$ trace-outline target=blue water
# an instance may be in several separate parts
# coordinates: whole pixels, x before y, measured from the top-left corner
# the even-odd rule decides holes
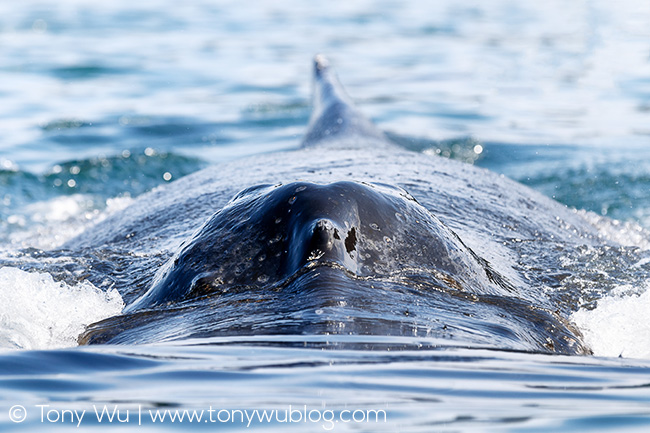
[[[96,347],[73,350],[15,352],[1,357],[2,376],[0,397],[15,417],[25,417],[24,423],[12,424],[2,412],[3,431],[22,431],[32,429],[74,428],[79,420],[62,414],[64,410],[88,411],[79,424],[82,431],[110,427],[149,431],[164,428],[236,431],[246,430],[250,422],[230,419],[227,411],[237,410],[284,411],[295,410],[313,412],[307,422],[297,414],[288,422],[283,415],[269,423],[255,418],[251,427],[271,431],[402,431],[442,432],[463,431],[559,432],[568,431],[644,431],[650,425],[647,384],[648,362],[595,359],[461,349],[437,350],[426,342],[405,338],[338,337],[305,339],[313,348],[305,348],[299,339],[294,340],[295,347],[287,347],[285,337],[281,346],[273,338],[223,339],[189,343],[182,348],[172,345],[124,347]],[[204,411],[201,420],[160,423],[160,416],[165,412]],[[319,349],[343,340],[365,346],[364,350],[323,350]],[[378,418],[364,419],[367,410],[383,411]],[[344,423],[349,418],[345,410],[358,411],[355,422]],[[106,410],[115,416],[112,421],[97,416]],[[214,410],[212,419],[207,411]]]
[[[307,3],[297,1],[244,3],[231,1],[151,2],[64,0],[57,2],[27,0],[0,5],[0,253],[12,258],[26,248],[53,248],[144,192],[210,165],[244,156],[297,147],[310,117],[310,59],[317,52],[327,53],[355,103],[398,144],[413,150],[462,160],[507,175],[571,207],[629,223],[633,233],[650,228],[650,5],[637,1],[544,2],[480,1]],[[93,405],[123,405],[124,410],[171,408],[286,409],[289,405],[340,412],[349,409],[386,409],[387,423],[336,423],[335,431],[647,431],[649,421],[648,361],[610,358],[574,358],[464,349],[436,349],[436,342],[401,339],[342,342],[347,349],[331,350],[332,341],[297,341],[288,347],[268,337],[248,340],[220,340],[171,345],[7,351],[0,354],[0,429],[23,431],[70,427],[70,423],[41,421],[39,404],[58,410],[93,410]],[[254,427],[271,430],[322,431],[323,423],[274,423],[257,423]],[[201,422],[191,428],[245,430],[244,424]],[[25,423],[13,423],[9,416],[13,405],[23,405],[28,414]],[[128,422],[136,430],[159,430],[160,424]],[[107,427],[87,417],[82,428]],[[182,429],[178,423],[164,422],[164,429]],[[0,291],[15,288],[3,280]]]

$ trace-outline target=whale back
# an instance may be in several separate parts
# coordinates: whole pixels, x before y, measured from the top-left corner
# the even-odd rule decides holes
[[[314,58],[313,71],[313,82],[312,113],[309,126],[301,144],[303,148],[319,146],[342,147],[353,147],[390,146],[383,133],[364,115],[356,108],[338,79],[335,72],[325,57],[318,55]]]

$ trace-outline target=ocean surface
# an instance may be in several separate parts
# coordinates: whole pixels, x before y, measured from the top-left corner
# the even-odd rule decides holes
[[[650,417],[650,174],[650,3],[642,1],[522,2],[504,0],[412,2],[390,1],[324,2],[148,1],[26,0],[0,3],[0,365],[0,431],[97,430],[202,430],[462,432],[649,431]],[[86,325],[121,312],[120,295],[85,282],[56,281],[43,258],[43,272],[27,272],[11,265],[17,256],[52,249],[129,204],[142,193],[206,167],[244,156],[297,148],[310,118],[311,60],[316,53],[327,54],[355,103],[396,143],[411,150],[479,165],[529,186],[615,231],[629,250],[583,255],[581,264],[613,287],[608,297],[586,304],[573,317],[596,355],[568,357],[450,346],[428,338],[356,336],[228,337],[142,345],[76,347],[76,339]],[[618,264],[635,257],[633,284],[616,284]]]

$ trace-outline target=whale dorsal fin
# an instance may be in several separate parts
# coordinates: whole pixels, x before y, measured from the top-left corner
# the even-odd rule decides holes
[[[323,144],[339,147],[349,147],[376,146],[379,142],[385,145],[389,145],[383,133],[367,118],[356,108],[340,83],[335,73],[324,56],[318,54],[314,59],[313,109],[308,130],[302,142],[302,147],[310,147]]]

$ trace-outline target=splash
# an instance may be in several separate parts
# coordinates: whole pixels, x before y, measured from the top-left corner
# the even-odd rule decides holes
[[[35,202],[17,210],[14,214],[8,216],[7,220],[10,224],[7,237],[0,235],[0,252],[4,249],[11,250],[22,248],[54,249],[85,230],[90,226],[101,221],[113,213],[123,209],[132,203],[133,199],[128,196],[120,196],[108,199],[104,202],[96,203],[92,196],[80,194],[76,194],[68,196],[60,196],[48,200]]]
[[[610,296],[600,299],[594,309],[590,310],[583,308],[573,314],[572,319],[582,332],[586,343],[593,351],[596,356],[600,356],[650,359],[650,322],[647,315],[650,307],[650,283],[640,290],[628,286],[622,286],[615,290]]]
[[[121,297],[115,289],[104,292],[87,281],[71,286],[63,282],[56,282],[48,273],[31,273],[10,267],[2,267],[0,271],[0,348],[47,349],[77,346],[77,337],[84,329],[86,325],[120,313],[124,305]]]

